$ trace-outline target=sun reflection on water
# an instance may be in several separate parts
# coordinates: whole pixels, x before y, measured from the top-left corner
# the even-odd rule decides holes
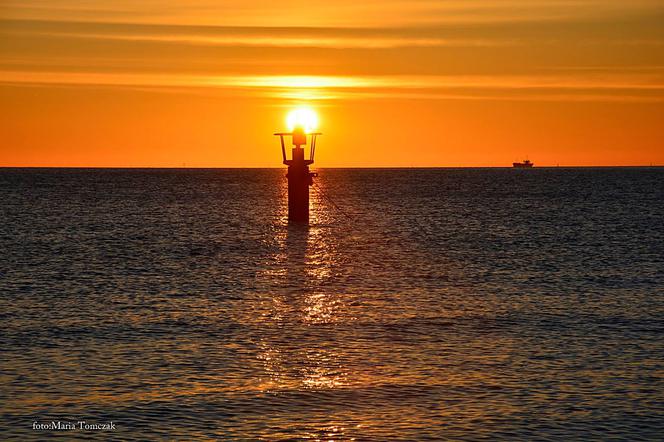
[[[340,357],[337,346],[327,341],[330,331],[326,328],[336,322],[349,320],[344,299],[338,294],[326,290],[325,286],[334,275],[334,267],[337,262],[337,250],[329,231],[321,219],[320,209],[324,203],[319,192],[311,191],[311,216],[309,225],[290,225],[287,220],[287,193],[284,179],[281,195],[282,199],[277,217],[280,221],[275,232],[275,251],[271,259],[272,265],[258,277],[271,279],[278,282],[276,291],[262,297],[257,314],[262,328],[272,330],[287,329],[294,335],[286,337],[278,333],[264,333],[260,342],[259,361],[265,374],[260,383],[260,388],[264,391],[297,390],[326,390],[340,388],[348,384],[351,374]],[[318,342],[316,346],[308,347],[306,342]]]

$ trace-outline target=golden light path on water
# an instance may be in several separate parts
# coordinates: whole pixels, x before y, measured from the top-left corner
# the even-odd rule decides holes
[[[313,326],[320,324],[331,324],[341,321],[351,321],[355,318],[343,317],[344,302],[342,298],[313,288],[324,284],[325,280],[332,277],[331,267],[335,264],[336,253],[333,242],[322,225],[324,217],[320,210],[323,200],[321,191],[312,191],[310,195],[311,226],[297,225],[288,225],[287,214],[287,190],[284,185],[281,190],[282,200],[279,217],[281,221],[280,231],[276,237],[278,243],[279,251],[273,258],[279,270],[266,272],[267,278],[279,278],[284,286],[297,293],[293,298],[287,295],[275,296],[269,295],[265,300],[265,310],[262,315],[262,320],[277,323],[292,320]],[[284,352],[276,345],[264,342],[264,351],[261,355],[270,380],[262,388],[268,391],[283,388],[333,388],[345,386],[348,373],[341,367],[334,349],[311,349],[300,356],[302,365],[295,379],[289,379],[283,363]]]
[[[275,239],[278,245],[278,251],[272,258],[275,267],[258,278],[276,279],[286,289],[286,293],[267,293],[261,296],[256,318],[261,327],[279,329],[292,329],[292,324],[313,329],[338,325],[348,326],[357,319],[349,310],[348,302],[353,298],[324,290],[325,282],[333,277],[332,267],[338,264],[337,253],[334,240],[329,231],[330,214],[325,212],[327,206],[321,189],[314,187],[310,194],[311,225],[289,225],[287,218],[287,189],[284,182],[280,189],[280,203],[278,229]],[[270,333],[261,338],[257,358],[262,365],[264,375],[256,379],[255,389],[262,394],[292,394],[299,391],[326,392],[338,391],[370,384],[372,375],[351,369],[338,347],[341,343],[313,347],[301,346],[296,337],[282,336],[278,333]],[[325,436],[325,440],[356,440],[348,436],[349,431],[360,429],[364,423],[331,417],[327,419],[322,418],[316,428],[310,428],[295,436],[308,439]],[[321,404],[312,402],[309,406],[314,409]]]

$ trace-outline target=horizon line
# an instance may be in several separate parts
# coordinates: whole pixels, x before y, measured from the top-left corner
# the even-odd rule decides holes
[[[103,169],[116,170],[120,169],[131,170],[190,170],[194,169],[205,170],[261,169],[265,170],[276,169],[286,169],[282,166],[173,166],[0,166],[0,170],[7,169]],[[333,166],[331,167],[317,167],[314,169],[520,169],[512,166]],[[536,166],[525,170],[542,169],[575,168],[664,168],[664,164],[643,164],[639,165],[558,165]]]

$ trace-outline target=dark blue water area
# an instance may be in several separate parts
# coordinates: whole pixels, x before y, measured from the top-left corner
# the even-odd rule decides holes
[[[23,441],[57,438],[71,440],[662,440],[664,423],[664,168],[535,168],[531,170],[493,169],[321,169],[311,192],[311,225],[288,224],[285,171],[276,169],[0,169],[0,439]],[[115,430],[34,428],[56,422],[114,423]]]

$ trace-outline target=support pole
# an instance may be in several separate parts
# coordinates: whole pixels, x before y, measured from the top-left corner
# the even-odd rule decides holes
[[[288,177],[288,215],[289,221],[301,223],[307,223],[309,220],[309,186],[311,182],[311,178],[308,165],[304,163],[304,153],[302,148],[297,147],[293,149],[293,162],[288,168],[287,179]],[[296,158],[302,158],[298,162]]]

